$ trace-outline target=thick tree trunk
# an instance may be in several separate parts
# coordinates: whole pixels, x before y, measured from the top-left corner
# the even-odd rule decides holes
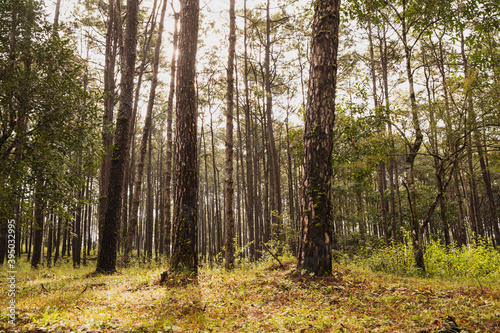
[[[116,25],[115,4],[115,0],[109,0],[108,9],[108,17],[106,37],[105,52],[104,79],[104,108],[102,134],[102,146],[104,150],[100,166],[99,189],[98,215],[99,223],[99,240],[102,234],[102,226],[104,222],[104,216],[108,198],[107,194],[110,174],[113,136],[111,128],[113,123],[113,114],[115,99],[115,81],[114,77],[115,73],[116,51],[113,46],[116,38],[115,31]]]
[[[298,270],[304,269],[319,276],[330,275],[332,270],[331,243],[332,228],[331,223],[331,193],[333,134],[335,102],[335,92],[337,76],[337,57],[340,14],[340,0],[318,0],[316,5],[312,28],[311,59],[308,100],[305,118],[304,143],[304,152],[302,193],[301,240],[301,253],[299,253]]]
[[[125,40],[124,69],[124,74],[121,80],[121,85],[122,89],[120,99],[120,108],[118,113],[115,138],[108,191],[108,202],[106,206],[104,223],[102,229],[102,234],[97,261],[96,271],[104,273],[112,273],[116,272],[116,264],[118,236],[120,221],[120,216],[122,201],[122,193],[124,182],[124,171],[130,144],[130,118],[132,114],[135,63],[136,59],[137,30],[138,22],[138,9],[139,5],[138,0],[127,0],[127,24]]]
[[[196,71],[196,59],[198,36],[199,0],[181,0],[181,9],[179,43],[179,60],[176,95],[176,117],[175,160],[174,212],[173,245],[173,251],[170,266],[170,271],[177,271],[183,269],[193,275],[197,275],[198,266],[197,232],[198,224],[197,208],[198,176],[197,153],[197,96],[195,87]]]

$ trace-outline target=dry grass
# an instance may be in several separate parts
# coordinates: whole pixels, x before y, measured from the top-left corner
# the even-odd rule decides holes
[[[109,276],[91,276],[92,267],[75,270],[65,267],[33,271],[26,267],[17,272],[17,324],[13,327],[7,326],[6,305],[2,300],[2,320],[0,328],[8,332],[255,332],[437,332],[446,326],[444,318],[452,316],[459,327],[468,332],[500,332],[500,289],[498,284],[486,286],[473,282],[450,282],[426,279],[403,278],[356,269],[337,266],[333,277],[323,278],[304,276],[293,270],[293,265],[288,261],[286,270],[273,269],[272,264],[263,264],[250,268],[238,268],[231,272],[220,269],[201,269],[197,283],[174,287],[165,287],[158,284],[162,267],[122,269],[120,274]]]

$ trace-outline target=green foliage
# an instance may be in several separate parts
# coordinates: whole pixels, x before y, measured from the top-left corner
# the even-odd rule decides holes
[[[432,276],[444,278],[473,278],[471,279],[481,278],[495,280],[500,279],[500,252],[481,239],[471,245],[459,247],[453,246],[447,248],[438,241],[431,241],[425,253],[426,266]]]
[[[432,240],[427,247],[424,256],[426,267],[426,273],[428,277],[446,279],[483,279],[497,282],[500,277],[500,253],[484,241],[481,240],[471,245],[459,247],[455,246],[446,247],[439,241]],[[404,276],[419,276],[420,272],[414,265],[413,249],[411,245],[402,243],[388,246],[384,246],[374,251],[373,255],[364,260],[364,264],[372,270]]]
[[[11,36],[0,45],[0,103],[2,135],[0,142],[0,198],[21,199],[25,194],[30,192],[38,179],[42,184],[44,204],[51,202],[54,208],[61,205],[72,206],[75,202],[75,195],[83,185],[83,174],[78,166],[90,173],[95,172],[99,154],[97,125],[98,113],[98,94],[86,89],[84,67],[69,39],[62,37],[45,19],[41,11],[42,2],[35,0],[25,0],[13,2],[5,1],[0,2],[2,13],[0,19],[0,28],[3,36]],[[1,205],[0,212],[1,217],[10,215],[8,207]]]
[[[366,259],[365,263],[367,267],[374,271],[389,273],[398,275],[399,276],[419,276],[419,270],[415,267],[415,263],[412,246],[402,243],[400,244],[395,244],[388,246],[383,245],[382,247],[374,251],[373,255]]]

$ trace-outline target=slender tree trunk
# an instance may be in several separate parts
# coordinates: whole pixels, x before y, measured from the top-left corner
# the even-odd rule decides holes
[[[170,254],[171,223],[172,225],[171,216],[171,189],[172,167],[172,155],[173,149],[172,136],[173,104],[175,89],[176,67],[176,62],[177,60],[176,55],[178,39],[178,31],[177,29],[179,17],[179,13],[174,13],[175,20],[174,23],[173,46],[173,52],[171,62],[171,70],[170,77],[171,77],[169,94],[168,98],[167,125],[167,150],[166,157],[165,180],[165,219],[164,223],[165,233],[165,238],[166,256],[168,257]]]
[[[402,225],[401,214],[399,214],[399,227],[396,226],[395,190],[396,185],[394,180],[397,173],[396,165],[394,156],[395,148],[392,130],[392,124],[389,118],[387,119],[389,136],[390,137],[391,153],[389,159],[389,184],[390,190],[389,203],[391,219],[391,228],[393,241],[402,241]],[[386,32],[384,28],[382,39],[379,35],[379,47],[381,56],[382,70],[385,100],[386,113],[389,115],[390,111],[389,86],[388,81],[388,64],[387,43]],[[397,187],[398,195],[399,199],[399,190]]]
[[[437,123],[435,117],[432,95],[430,84],[430,74],[425,66],[424,69],[424,75],[426,82],[426,86],[428,98],[430,131],[429,135],[430,147],[433,157],[436,179],[436,185],[439,192],[444,192],[442,177],[443,172],[439,154],[437,132]],[[446,207],[444,195],[439,198],[439,202],[441,223],[442,221],[443,234],[446,246],[450,245],[449,229],[446,214]],[[425,54],[422,52],[424,67],[426,63]]]
[[[137,166],[135,177],[131,211],[130,218],[129,232],[127,234],[126,246],[122,260],[124,264],[128,264],[130,251],[132,250],[133,238],[137,224],[138,214],[144,167],[147,150],[148,138],[149,140],[152,124],[152,115],[158,79],[159,61],[159,55],[161,43],[167,1],[165,0],[164,1],[161,14],[159,32],[157,43],[155,47],[155,51],[153,63],[153,74],[144,125],[139,153],[139,160]],[[146,241],[148,248],[147,252],[149,256],[149,248],[150,244]],[[147,211],[149,211],[149,205],[147,205]],[[150,223],[150,217],[146,220]],[[154,29],[150,29],[152,34]],[[138,97],[136,96],[136,102]],[[148,186],[148,192],[150,189]]]
[[[473,101],[470,87],[472,86],[472,82],[468,82],[465,94],[465,100],[467,115],[467,155],[470,186],[470,215],[472,227],[475,234],[476,241],[478,240],[478,236],[485,236],[479,211],[479,203],[476,180],[474,175],[473,158],[472,145],[473,147],[473,137],[472,133],[477,129],[474,128],[476,124],[475,113],[473,106]],[[461,53],[464,69],[464,76],[467,81],[471,81],[467,58],[465,52],[465,42],[463,32],[461,33]]]
[[[157,1],[155,0],[153,6],[153,10],[146,25],[145,36],[147,36],[144,40],[142,47],[142,58],[139,70],[135,92],[133,110],[130,122],[130,127],[131,153],[127,153],[127,158],[125,164],[125,177],[126,183],[123,188],[122,229],[121,235],[122,235],[123,250],[122,261],[125,265],[128,260],[125,255],[126,251],[128,256],[133,244],[133,236],[129,243],[128,230],[131,229],[134,235],[137,227],[137,223],[135,220],[135,225],[131,225],[133,221],[129,221],[132,214],[134,193],[134,184],[133,180],[135,159],[135,144],[136,122],[136,118],[140,97],[140,93],[142,85],[142,78],[148,62],[148,52],[154,29],[155,28]],[[128,195],[127,190],[128,188],[130,192]]]
[[[152,258],[153,238],[154,219],[153,215],[152,180],[152,168],[151,164],[152,160],[151,155],[152,151],[151,142],[151,130],[148,134],[149,147],[148,152],[148,162],[146,178],[147,187],[146,190],[146,222],[145,245],[144,249],[145,257],[145,261],[150,262]]]
[[[389,243],[389,235],[387,225],[387,214],[386,209],[385,190],[386,184],[385,180],[386,174],[386,166],[384,161],[380,160],[378,164],[378,185],[379,195],[380,209],[382,221],[382,228],[384,236],[384,240],[387,246]],[[370,60],[371,66],[370,66],[372,82],[372,86],[374,103],[374,107],[376,110],[379,106],[379,103],[377,95],[376,74],[375,69],[374,50],[372,34],[372,28],[370,20],[368,23],[368,36],[369,42]],[[385,133],[381,133],[382,135]]]
[[[47,252],[46,257],[47,267],[50,268],[52,264],[52,258],[53,244],[52,239],[53,241],[53,233],[54,223],[53,218],[54,220],[53,210],[52,212],[47,220],[48,235],[47,238]]]
[[[238,240],[238,245],[243,248],[245,243],[244,234],[245,226],[242,218],[243,212],[243,207],[247,207],[246,196],[246,182],[243,158],[243,149],[241,127],[239,98],[240,98],[239,92],[238,73],[238,68],[237,59],[235,59],[235,74],[236,106],[236,119],[237,129],[238,147],[236,159],[236,169],[237,195],[237,228],[236,233]],[[245,256],[244,250],[240,255]]]
[[[236,38],[235,23],[236,18],[235,9],[235,0],[230,0],[229,17],[230,15],[229,44],[227,78],[227,99],[226,122],[225,159],[225,194],[224,192],[225,201],[225,269],[232,269],[234,266],[234,214],[233,207],[234,199],[233,176],[233,120],[234,98],[234,63]]]
[[[270,190],[272,222],[275,229],[277,240],[284,241],[282,230],[282,219],[281,214],[282,210],[281,205],[281,196],[280,175],[276,147],[273,130],[272,111],[272,98],[270,64],[270,54],[271,44],[270,37],[271,33],[270,6],[270,0],[267,0],[266,13],[266,36],[265,59],[265,80],[266,102],[267,127],[268,145],[268,164],[270,175]]]
[[[82,230],[81,226],[82,222],[82,207],[81,203],[83,196],[84,188],[78,191],[78,201],[75,213],[74,227],[73,248],[73,268],[79,268],[81,263],[81,257],[82,235]],[[81,170],[80,160],[77,162],[79,170]]]
[[[402,36],[405,54],[406,70],[409,88],[409,96],[411,109],[410,111],[413,128],[415,134],[415,138],[413,142],[408,141],[407,145],[409,151],[407,155],[405,163],[406,175],[406,179],[408,191],[408,197],[410,208],[410,219],[413,231],[412,236],[416,266],[424,272],[425,272],[423,241],[423,231],[420,226],[416,196],[416,185],[414,177],[414,168],[415,160],[423,140],[423,136],[420,124],[414,86],[413,71],[411,65],[411,57],[412,51],[407,40],[407,35],[408,31],[406,26],[406,22],[404,18],[406,8],[403,7]]]
[[[292,168],[292,163],[290,142],[289,121],[289,110],[287,107],[286,114],[286,119],[285,123],[286,129],[286,136],[287,158],[287,166],[288,186],[289,214],[290,214],[291,230],[297,231],[295,228],[296,223],[295,219],[294,196],[294,190]],[[292,253],[297,253],[297,239],[295,238],[290,240],[292,247]]]
[[[44,221],[43,206],[42,189],[44,181],[39,177],[38,177],[35,184],[35,189],[34,198],[35,202],[34,211],[34,222],[33,226],[34,232],[33,251],[31,259],[31,267],[36,269],[40,266],[42,256],[43,238]]]
[[[261,177],[260,160],[264,161],[265,159],[263,153],[259,156],[257,144],[258,143],[257,130],[258,126],[255,120],[253,127],[252,128],[253,140],[253,157],[254,183],[255,184],[254,191],[255,217],[255,228],[254,232],[255,238],[254,237],[255,251],[255,261],[261,257],[261,253],[260,251],[263,238],[264,223],[265,219],[262,213],[263,213],[262,200],[261,201],[262,196]]]
[[[244,13],[245,17],[244,24],[244,75],[245,97],[245,132],[246,166],[247,169],[246,173],[247,181],[246,179],[247,186],[246,195],[247,197],[245,210],[246,214],[246,221],[248,229],[249,255],[252,262],[255,258],[255,236],[254,232],[255,226],[255,220],[254,215],[255,211],[254,206],[254,194],[255,186],[253,176],[254,176],[253,165],[252,128],[250,110],[250,105],[248,81],[248,58],[247,49],[248,45],[247,38],[247,15],[246,0],[244,0]]]
[[[303,166],[304,170],[302,187],[301,246],[297,268],[306,270],[314,273],[318,276],[330,275],[332,269],[331,246],[332,229],[331,222],[331,192],[332,170],[333,133],[335,102],[335,93],[337,77],[337,61],[338,39],[340,16],[340,0],[319,0],[316,4],[312,28],[311,58],[308,100],[305,118],[304,141],[304,159]]]
[[[486,152],[483,151],[481,140],[478,137],[476,140],[478,148],[478,152],[481,170],[482,175],[485,186],[490,222],[490,226],[492,230],[494,237],[492,237],[493,246],[500,247],[500,234],[496,210],[496,205],[492,188],[491,175],[485,160]]]
[[[60,254],[61,235],[61,225],[63,222],[62,218],[60,217],[59,216],[57,224],[56,239],[55,247],[54,262],[54,266],[56,265],[58,260],[59,260]]]

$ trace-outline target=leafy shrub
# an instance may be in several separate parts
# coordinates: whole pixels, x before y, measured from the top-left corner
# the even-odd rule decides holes
[[[375,251],[373,255],[366,259],[366,264],[371,270],[395,274],[402,276],[413,276],[418,275],[418,270],[414,265],[413,249],[411,245],[401,243],[399,244],[395,244],[388,246],[383,246]]]
[[[426,268],[426,274],[430,277],[435,277],[447,279],[461,278],[470,279],[476,279],[481,278],[495,280],[500,279],[500,252],[483,240],[480,240],[472,244],[460,247],[454,245],[446,247],[439,240],[432,241],[427,245],[424,256],[424,260]],[[415,266],[412,246],[408,241],[408,244],[394,244],[376,249],[372,255],[364,259],[363,264],[372,270],[394,274],[402,276],[417,276],[421,274]]]
[[[426,267],[430,275],[445,278],[453,278],[457,277],[468,278],[487,278],[496,279],[500,278],[500,252],[494,248],[482,239],[472,244],[460,247],[454,246],[446,247],[438,241],[432,241],[427,248],[424,258],[425,258]]]

